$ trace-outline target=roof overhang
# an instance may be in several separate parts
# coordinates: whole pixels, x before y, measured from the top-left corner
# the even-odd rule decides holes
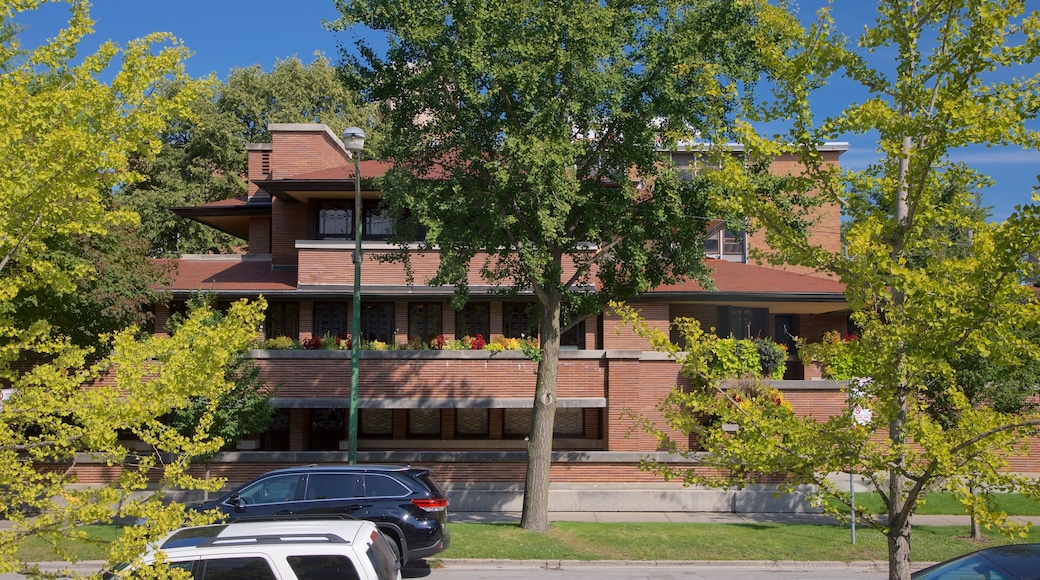
[[[351,179],[279,179],[275,180],[257,180],[253,181],[260,189],[281,200],[290,203],[306,203],[311,199],[319,198],[324,199],[353,198],[356,190],[355,180]],[[362,179],[362,199],[379,199],[379,192],[368,185]]]
[[[198,222],[228,234],[247,240],[249,236],[249,218],[254,217],[271,217],[271,201],[266,201],[253,201],[239,205],[207,205],[192,207],[179,207],[169,208],[177,215]]]

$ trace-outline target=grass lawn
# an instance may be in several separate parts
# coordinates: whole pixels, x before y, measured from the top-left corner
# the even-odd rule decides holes
[[[1040,515],[1040,503],[1019,494],[997,494],[993,496],[995,505],[1010,515],[1017,516],[1035,516]],[[950,493],[934,493],[928,495],[925,503],[918,508],[917,513],[923,515],[965,515],[964,507]],[[883,513],[883,505],[878,494],[874,493],[856,493],[857,510],[866,513]]]
[[[851,545],[850,527],[837,525],[636,523],[552,522],[550,533],[542,534],[523,530],[515,523],[493,524],[451,523],[452,540],[450,549],[434,558],[514,559],[519,560],[708,560],[887,561],[886,540],[880,533],[861,525],[856,528],[856,545]],[[985,546],[1017,542],[1040,542],[1040,531],[1034,531],[1026,538],[1009,539],[992,531],[984,531],[986,542],[969,541],[967,526],[915,526],[912,538],[913,559],[918,562],[939,561]],[[87,526],[88,535],[95,541],[73,543],[81,560],[104,559],[104,544],[120,536],[122,526]],[[1040,515],[1038,503],[1015,494],[997,496],[996,503],[1009,514],[1025,516]],[[946,494],[933,494],[917,513],[937,515],[964,514],[960,504]],[[44,542],[34,541],[19,551],[19,557],[26,561],[46,561],[56,559]],[[882,505],[875,494],[857,494],[857,504],[877,513]]]
[[[851,544],[850,528],[836,525],[633,523],[552,522],[550,533],[544,534],[522,530],[518,524],[451,524],[452,547],[435,558],[457,558],[537,560],[684,560],[847,561],[887,561],[887,542],[880,532],[858,526],[855,545]],[[967,526],[918,526],[913,529],[912,546],[914,561],[939,561],[989,545],[1023,542],[1040,542],[1040,532],[1032,532],[1028,538],[1009,539],[991,532],[984,543],[969,541]]]

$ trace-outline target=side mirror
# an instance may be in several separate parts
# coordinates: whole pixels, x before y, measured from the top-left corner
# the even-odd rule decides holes
[[[229,497],[229,502],[236,508],[240,508],[245,507],[246,503],[237,492]]]

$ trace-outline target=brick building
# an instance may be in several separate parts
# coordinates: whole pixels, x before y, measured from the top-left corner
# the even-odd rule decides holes
[[[221,301],[262,296],[269,302],[265,334],[300,339],[350,332],[353,283],[354,164],[339,138],[323,125],[271,124],[272,143],[248,146],[248,196],[176,212],[249,241],[245,255],[185,256],[178,260],[171,309],[199,290],[216,293]],[[360,462],[409,462],[432,466],[439,480],[454,489],[514,489],[524,481],[526,439],[537,366],[520,352],[396,350],[361,350],[357,449]],[[587,320],[565,338],[560,364],[552,484],[572,487],[657,482],[656,476],[638,470],[639,458],[657,452],[655,440],[632,429],[627,410],[654,417],[656,402],[681,380],[677,364],[657,353],[609,314]],[[658,288],[631,302],[650,323],[662,328],[677,316],[693,317],[722,335],[771,337],[788,344],[795,335],[817,340],[827,330],[847,331],[847,306],[841,284],[823,275],[749,264],[748,249],[764,242],[759,236],[736,235],[719,224],[711,230],[705,249],[718,291],[706,292],[693,282]],[[239,451],[220,454],[211,464],[212,473],[238,481],[286,464],[346,461],[350,376],[350,350],[258,350],[251,353],[275,394],[276,418],[269,431],[253,441],[240,442]],[[379,255],[395,248],[385,242],[386,226],[377,213],[378,192],[365,189],[363,197],[362,333],[365,339],[401,345],[417,334],[516,336],[525,329],[529,296],[508,302],[487,292],[474,271],[470,302],[462,313],[453,311],[448,302],[453,288],[421,285],[436,270],[436,255],[412,255],[415,285],[407,285],[401,264],[379,261]],[[840,410],[844,401],[834,382],[821,380],[791,355],[785,380],[775,382],[801,413],[827,414]],[[816,240],[834,250],[840,245],[840,218],[836,207],[827,207]],[[387,169],[382,161],[362,160],[362,178],[376,177]],[[845,144],[830,144],[821,149],[827,161],[836,164]],[[799,163],[793,159],[778,159],[772,168],[778,172],[796,171]],[[695,151],[673,153],[678,165],[696,163]],[[158,310],[156,327],[162,329],[170,308]]]

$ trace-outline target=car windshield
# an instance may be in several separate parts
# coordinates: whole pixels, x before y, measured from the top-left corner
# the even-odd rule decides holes
[[[1016,580],[997,567],[991,560],[979,553],[972,553],[912,575],[913,580]]]

